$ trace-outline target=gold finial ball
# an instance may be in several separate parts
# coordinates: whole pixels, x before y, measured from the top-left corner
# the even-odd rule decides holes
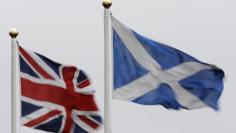
[[[12,27],[9,33],[9,34],[12,38],[16,38],[18,35],[19,34],[16,28],[14,27]]]
[[[104,8],[109,9],[111,7],[112,3],[112,1],[110,0],[103,0],[103,4]]]

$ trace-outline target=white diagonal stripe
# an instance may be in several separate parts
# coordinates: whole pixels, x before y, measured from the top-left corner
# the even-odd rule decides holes
[[[132,82],[113,91],[113,98],[125,100],[131,101],[157,88],[157,87],[161,82],[154,77],[151,73],[149,73],[145,75],[138,79],[133,82]]]
[[[41,109],[40,109],[32,113],[21,118],[21,122],[23,126],[24,125],[29,122],[39,117],[40,116],[44,115],[53,110],[48,108],[43,108]]]
[[[84,116],[89,119],[91,120],[92,119],[88,116],[93,115],[98,115],[100,114],[96,111],[83,111],[73,110],[72,113],[72,118],[75,123],[80,126],[85,130],[89,132],[90,133],[95,131],[96,130],[91,127],[86,123],[80,119],[79,118],[78,116]],[[93,120],[92,121],[99,125],[101,125],[101,124]]]
[[[21,57],[33,71],[33,73],[34,71],[36,75],[40,77],[39,78],[43,79],[43,76],[30,64],[20,52],[19,53],[19,54]]]
[[[95,129],[94,129],[80,119],[79,120],[78,116],[72,116],[73,121],[78,125],[88,132],[91,133],[95,131]]]
[[[168,74],[174,77],[179,80],[183,79],[191,75],[195,74],[195,73],[200,71],[204,69],[211,69],[213,68],[208,65],[206,65],[196,62],[184,62],[186,63],[182,63],[182,64],[172,68],[166,71]]]
[[[208,106],[195,96],[186,90],[180,85],[178,83],[179,81],[196,73],[204,69],[211,69],[212,67],[196,62],[189,62],[183,63],[175,67],[168,70],[162,70],[160,66],[148,53],[145,49],[140,43],[134,35],[132,31],[131,31],[113,17],[112,18],[113,27],[121,38],[125,45],[128,49],[137,62],[146,69],[150,71],[150,73],[124,86],[113,91],[113,97],[118,99],[127,100],[133,100],[141,96],[154,89],[158,88],[160,83],[166,83],[171,86],[176,95],[177,100],[181,105],[190,109]],[[149,79],[149,81],[146,80]]]
[[[200,100],[195,96],[194,96],[185,89],[180,85],[177,83],[168,83],[174,91],[176,94],[177,99],[179,103],[185,107],[187,107],[189,109],[195,109],[203,107],[204,107],[208,106]]]
[[[36,61],[38,65],[42,67],[46,72],[56,80],[59,82],[63,82],[60,78],[47,64],[39,57],[34,53],[30,51],[26,50],[29,55],[35,60],[33,61]]]
[[[100,116],[100,115],[99,111],[83,111],[73,110],[72,112],[72,116],[75,117],[81,116],[85,116],[92,121],[97,124],[101,126],[101,122],[100,124],[99,122],[95,120],[91,117],[89,116]]]
[[[46,123],[50,122],[50,121],[58,118],[62,115],[60,114],[56,114],[58,115],[55,115],[42,122],[37,125],[36,125],[31,128],[39,127],[37,126],[44,125]],[[58,132],[60,133],[60,131]]]
[[[155,71],[157,69],[161,69],[161,67],[149,54],[140,43],[134,35],[134,34],[118,21],[113,17],[112,16],[112,21],[113,27],[117,33],[121,38],[121,39],[124,43],[124,44],[128,49],[139,64],[143,66],[146,69],[151,71]]]
[[[23,96],[21,97],[22,101],[23,101],[33,104],[33,105],[42,106],[51,110],[55,109],[58,110],[62,111],[61,115],[62,114],[64,118],[62,121],[62,125],[61,125],[59,133],[61,133],[63,130],[65,126],[65,120],[66,122],[65,116],[66,118],[66,112],[64,107],[60,105],[55,104],[50,102],[42,101],[35,100],[31,98]]]

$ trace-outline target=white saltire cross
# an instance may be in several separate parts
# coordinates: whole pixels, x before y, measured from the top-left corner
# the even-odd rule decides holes
[[[212,69],[212,67],[207,65],[202,64],[197,62],[189,62],[183,63],[177,66],[167,70],[163,70],[158,62],[154,60],[140,43],[135,36],[131,30],[130,30],[113,17],[112,18],[112,23],[113,27],[124,43],[124,44],[138,63],[144,68],[149,71],[149,73],[128,84],[117,89],[113,91],[113,98],[118,99],[131,101],[157,88],[162,83],[166,83],[172,88],[175,93],[177,101],[183,106],[187,108],[187,109],[191,109],[203,107],[207,106],[205,103],[182,87],[178,82],[204,69]]]

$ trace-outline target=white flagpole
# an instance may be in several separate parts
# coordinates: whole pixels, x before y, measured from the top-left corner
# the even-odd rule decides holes
[[[20,131],[20,119],[21,115],[20,104],[20,91],[19,87],[20,83],[19,74],[19,61],[18,50],[17,41],[16,37],[18,36],[18,31],[14,28],[13,27],[9,33],[9,34],[11,37],[11,133],[19,133]]]
[[[112,99],[113,81],[113,53],[112,34],[111,17],[111,13],[109,9],[110,8],[112,4],[111,0],[103,0],[104,12],[104,31],[105,53],[105,61],[104,67],[105,77],[104,82],[105,86],[104,103],[104,111],[105,115],[104,122],[104,129],[105,133],[112,133],[111,122],[111,109]]]

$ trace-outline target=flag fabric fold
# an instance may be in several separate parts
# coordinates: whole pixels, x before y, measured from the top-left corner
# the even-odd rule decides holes
[[[21,89],[22,97],[22,115],[21,124],[28,127],[55,133],[89,133],[94,131],[100,127],[102,123],[98,108],[95,102],[94,95],[94,91],[91,85],[90,80],[84,71],[80,70],[73,66],[68,66],[57,63],[53,61],[48,58],[37,53],[26,50],[19,46],[20,70]]]
[[[218,100],[220,97],[223,90],[223,84],[224,72],[216,66],[204,63],[185,53],[179,50],[147,38],[126,27],[115,18],[111,17],[113,31],[114,77],[114,83],[113,98],[122,100],[131,101],[135,103],[146,105],[162,105],[167,108],[176,109],[184,108],[185,109],[195,109],[203,107],[210,107],[217,110],[218,108]]]

